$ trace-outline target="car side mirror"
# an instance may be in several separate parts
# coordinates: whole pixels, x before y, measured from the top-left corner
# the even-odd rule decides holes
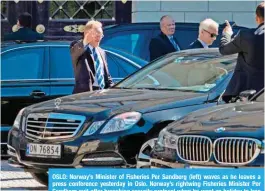
[[[241,102],[242,101],[248,101],[252,96],[253,98],[253,96],[256,92],[256,90],[244,90],[246,91],[242,91],[239,96]]]

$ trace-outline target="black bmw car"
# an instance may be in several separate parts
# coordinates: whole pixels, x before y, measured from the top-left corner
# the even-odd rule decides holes
[[[250,101],[230,104],[226,104],[196,111],[188,115],[184,118],[173,123],[161,131],[154,147],[151,153],[151,168],[221,168],[264,167],[264,151],[265,147],[264,142],[264,89],[255,95]]]
[[[216,49],[208,50],[191,50],[170,54],[149,64],[119,83],[111,89],[82,93],[40,103],[27,107],[20,111],[9,134],[8,143],[8,152],[12,157],[10,161],[13,165],[19,165],[32,173],[37,180],[47,180],[47,172],[50,167],[93,167],[98,166],[135,167],[136,158],[143,143],[157,137],[159,132],[170,123],[195,110],[216,105],[219,97],[225,89],[232,75],[236,60],[236,55],[230,56],[221,56]]]

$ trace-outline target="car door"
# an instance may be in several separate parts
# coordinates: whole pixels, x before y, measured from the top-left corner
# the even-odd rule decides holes
[[[7,126],[12,125],[15,118],[20,109],[30,105],[36,103],[49,99],[50,90],[49,87],[49,82],[47,78],[47,67],[45,67],[46,61],[45,59],[46,49],[44,46],[33,46],[28,46],[9,49],[2,51],[1,56],[1,107],[2,111],[1,114],[1,126]]]
[[[116,83],[127,77],[127,76],[140,69],[140,66],[138,66],[132,61],[126,58],[119,54],[117,54],[114,52],[107,50],[105,50],[107,57],[108,65],[110,73],[114,82],[115,83]]]
[[[111,47],[119,49],[132,54],[145,60],[149,60],[149,52],[148,48],[149,44],[146,42],[150,42],[151,34],[152,34],[152,30],[129,30],[127,31],[119,31],[114,34],[112,34],[108,35],[108,38],[102,40],[102,45]]]
[[[51,45],[49,49],[49,70],[50,72],[49,77],[51,85],[51,96],[54,98],[71,94],[73,90],[75,82],[74,79],[74,74],[71,57],[70,52],[69,45]]]

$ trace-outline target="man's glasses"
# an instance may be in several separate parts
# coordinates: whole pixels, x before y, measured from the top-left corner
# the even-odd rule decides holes
[[[215,38],[219,35],[212,33],[211,33],[208,31],[204,29],[203,30],[210,34],[211,38]]]

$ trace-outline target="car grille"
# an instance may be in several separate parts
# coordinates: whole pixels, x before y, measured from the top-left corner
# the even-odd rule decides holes
[[[179,136],[177,144],[177,153],[180,158],[185,161],[190,162],[208,162],[210,159],[212,151],[212,143],[210,139],[208,137],[200,136],[185,135],[183,136]]]
[[[220,138],[214,141],[214,155],[215,159],[218,163],[227,164],[245,164],[249,163],[257,157],[260,151],[260,148],[261,147],[257,146],[261,144],[259,140],[252,139],[248,138],[241,138],[227,137],[223,137],[225,138]]]
[[[36,138],[41,139],[48,139],[65,138],[69,138],[75,136],[78,131],[83,124],[85,120],[85,116],[67,114],[57,113],[33,113],[28,115],[26,122],[26,132],[27,136]]]
[[[97,153],[93,153],[85,155],[83,159],[82,160],[82,164],[85,166],[109,166],[107,167],[116,166],[125,165],[126,163],[125,159],[119,154],[115,152],[99,152]]]

